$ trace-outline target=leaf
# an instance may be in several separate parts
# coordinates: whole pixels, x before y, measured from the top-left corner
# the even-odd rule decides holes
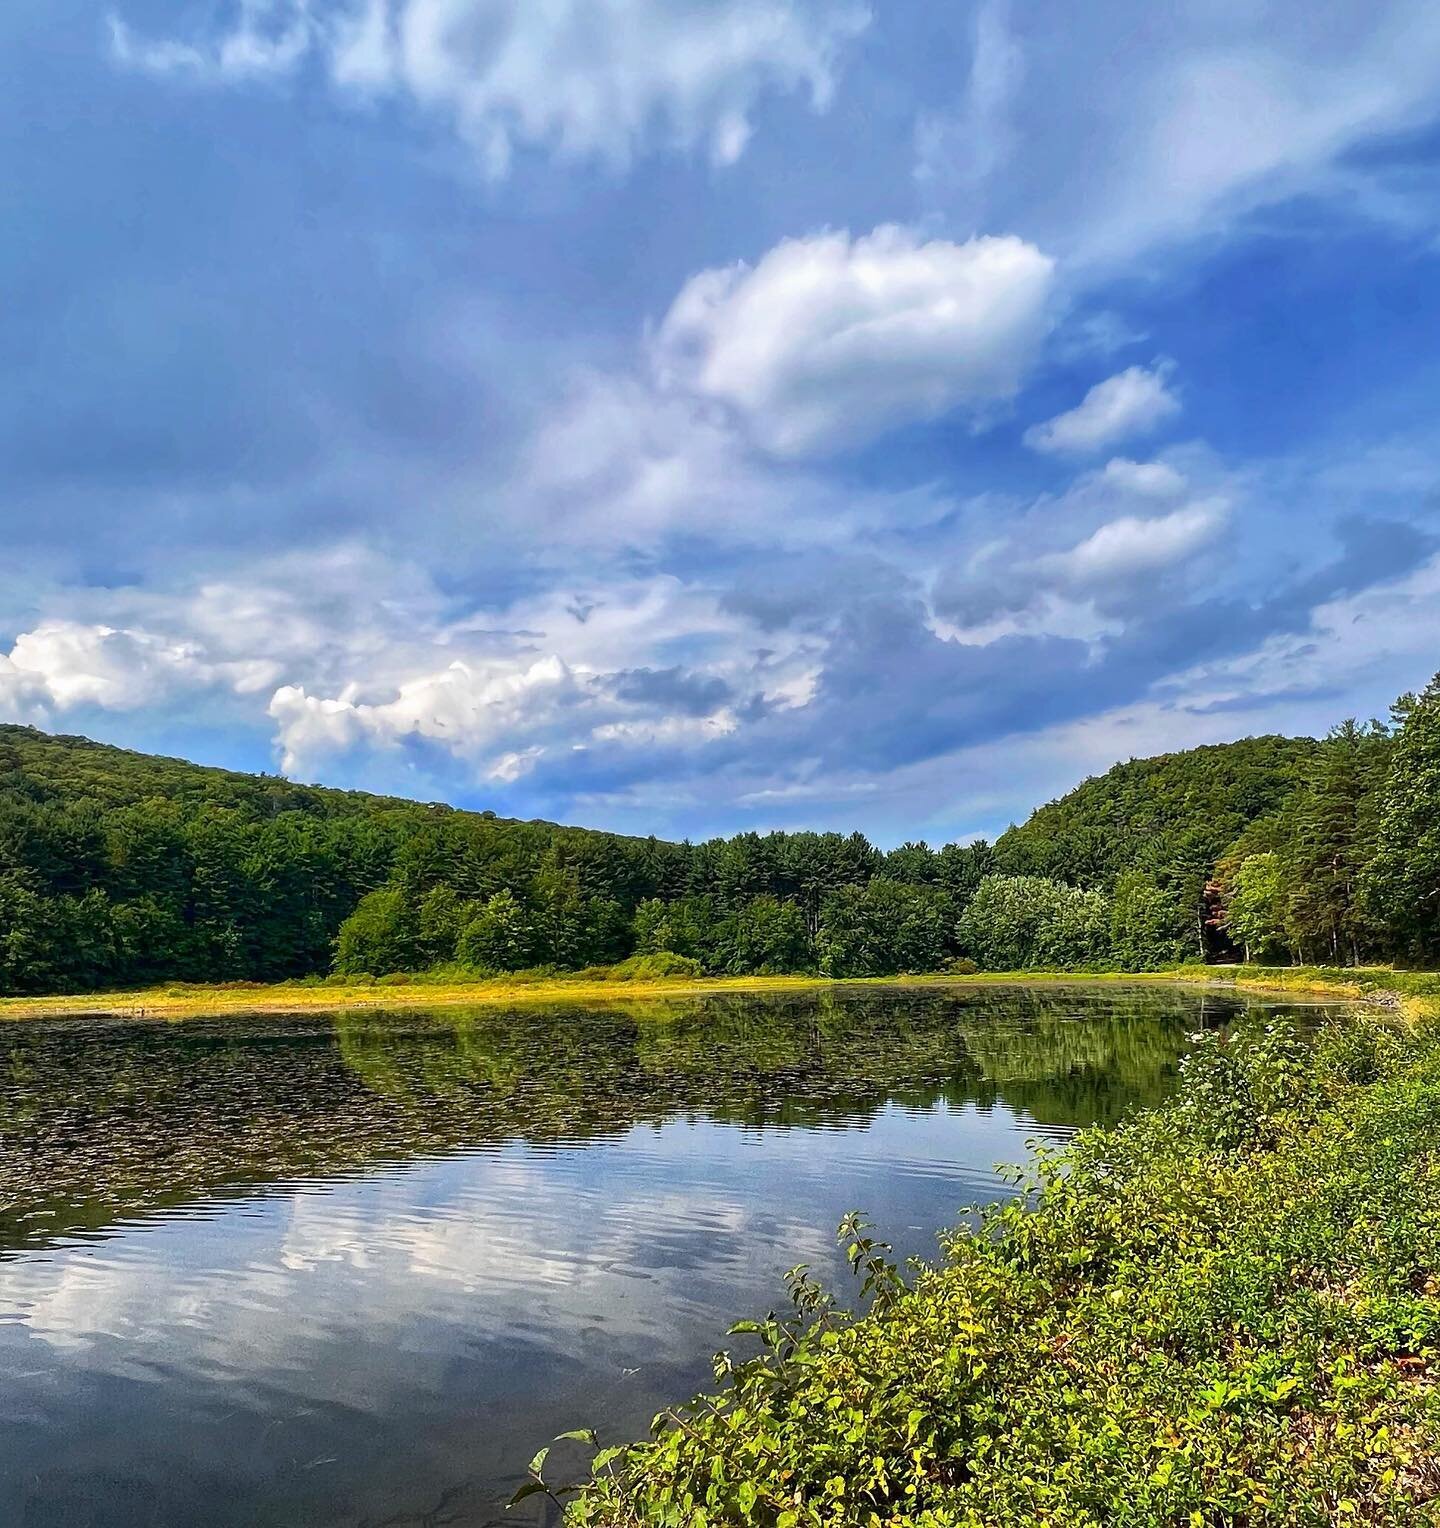
[[[549,1494],[547,1487],[541,1482],[533,1479],[521,1485],[511,1497],[507,1503],[507,1510],[516,1506],[531,1496],[538,1494]]]
[[[594,1429],[588,1428],[582,1428],[565,1431],[557,1435],[552,1442],[571,1441],[584,1442],[595,1448],[599,1447],[598,1437]]]

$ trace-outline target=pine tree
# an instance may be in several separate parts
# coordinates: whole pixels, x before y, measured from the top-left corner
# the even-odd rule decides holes
[[[1374,850],[1379,800],[1388,766],[1390,743],[1388,730],[1381,724],[1358,725],[1352,718],[1333,730],[1311,768],[1293,809],[1293,841],[1287,857],[1292,889],[1288,923],[1292,940],[1306,955],[1336,964],[1357,964],[1382,934],[1361,897],[1361,878]]]
[[[1398,952],[1420,962],[1440,960],[1440,678],[1438,674],[1420,695],[1403,696],[1393,711],[1397,727],[1387,780],[1381,798],[1376,835],[1376,853],[1363,878],[1363,894],[1368,908],[1387,928]]]

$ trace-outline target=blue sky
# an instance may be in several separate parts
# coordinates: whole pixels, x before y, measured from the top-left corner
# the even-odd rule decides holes
[[[1423,0],[1143,3],[818,4],[797,0],[18,0],[0,15],[0,467],[9,555],[0,564],[0,717],[240,767],[635,831],[698,836],[750,827],[861,827],[883,843],[991,832],[1117,758],[1377,713],[1440,666],[1440,393],[1440,12]]]

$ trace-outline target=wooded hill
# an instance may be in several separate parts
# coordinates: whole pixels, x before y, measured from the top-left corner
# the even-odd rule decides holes
[[[1401,698],[1391,726],[1342,724],[1325,740],[1259,737],[1116,765],[988,843],[878,850],[859,833],[747,833],[696,844],[637,838],[224,771],[15,726],[0,726],[0,991],[43,992],[190,980],[258,980],[417,971],[444,964],[484,973],[538,966],[573,969],[667,951],[710,973],[817,970],[838,976],[941,969],[959,960],[994,969],[1103,966],[1137,969],[1246,951],[1260,959],[1440,961],[1440,689],[1434,681],[1422,695]]]

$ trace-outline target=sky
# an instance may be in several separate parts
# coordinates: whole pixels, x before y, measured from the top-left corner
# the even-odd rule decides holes
[[[627,831],[698,837],[747,829],[860,828],[882,844],[991,834],[1115,760],[1263,732],[1320,732],[1345,716],[1373,717],[1440,667],[1440,11],[1431,0],[978,0],[9,0],[0,29],[0,718],[238,768]]]

